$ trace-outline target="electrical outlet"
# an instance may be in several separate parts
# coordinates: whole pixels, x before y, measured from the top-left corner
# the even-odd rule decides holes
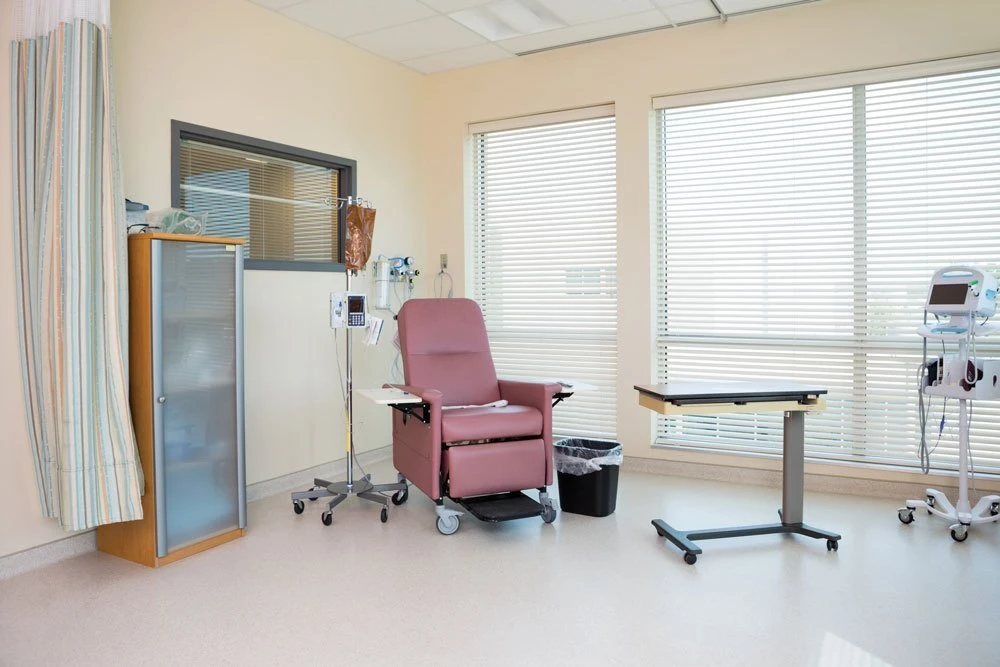
[[[448,266],[448,255],[443,253],[440,256],[440,263],[441,271],[445,271]]]

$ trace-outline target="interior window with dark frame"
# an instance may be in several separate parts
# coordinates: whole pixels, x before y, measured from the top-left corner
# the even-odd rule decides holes
[[[344,213],[336,204],[338,199],[353,195],[356,163],[351,160],[174,121],[173,130],[173,207],[207,216],[205,235],[246,239],[244,249],[247,268],[298,270],[342,270]]]

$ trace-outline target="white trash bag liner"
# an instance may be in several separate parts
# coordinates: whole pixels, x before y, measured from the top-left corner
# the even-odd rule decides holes
[[[578,438],[562,439],[553,445],[554,455],[554,462],[557,472],[577,476],[583,475],[601,470],[602,466],[615,465],[620,466],[623,460],[623,449],[621,444],[615,441]]]

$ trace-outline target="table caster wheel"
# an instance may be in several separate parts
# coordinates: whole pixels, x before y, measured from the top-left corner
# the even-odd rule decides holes
[[[438,517],[436,524],[437,530],[443,535],[450,535],[455,533],[458,529],[461,521],[457,515],[450,515],[443,517]]]
[[[322,523],[326,526],[330,526],[332,523],[332,513],[328,511],[322,513],[321,517]]]
[[[997,516],[1000,512],[1000,502],[993,502],[990,507],[990,516]]]
[[[963,525],[964,526],[960,526],[952,528],[950,532],[952,539],[957,542],[964,542],[968,537],[968,532],[967,527]]]
[[[914,520],[913,511],[907,508],[903,508],[898,511],[898,517],[900,522],[904,524],[911,524]]]
[[[401,505],[407,501],[408,497],[408,488],[395,492],[391,498],[392,503],[397,506]]]
[[[385,507],[383,507],[380,514],[380,519],[382,523],[386,523],[388,520],[388,509]]]
[[[295,514],[299,515],[303,513],[304,509],[304,503],[300,500],[293,500],[293,510]]]
[[[828,539],[826,545],[828,551],[838,551],[839,547],[839,540]]]
[[[697,559],[697,555],[693,553],[686,552],[683,557],[685,562],[690,565],[696,564]]]
[[[934,496],[930,495],[926,495],[926,503],[929,507],[927,511],[928,516],[933,514],[929,508],[935,507],[936,500]]]

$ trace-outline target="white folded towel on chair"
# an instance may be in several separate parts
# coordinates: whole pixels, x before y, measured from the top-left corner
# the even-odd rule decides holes
[[[442,410],[474,408],[500,408],[508,406],[508,400],[499,400],[491,403],[480,405],[466,405],[446,406],[442,406]]]

